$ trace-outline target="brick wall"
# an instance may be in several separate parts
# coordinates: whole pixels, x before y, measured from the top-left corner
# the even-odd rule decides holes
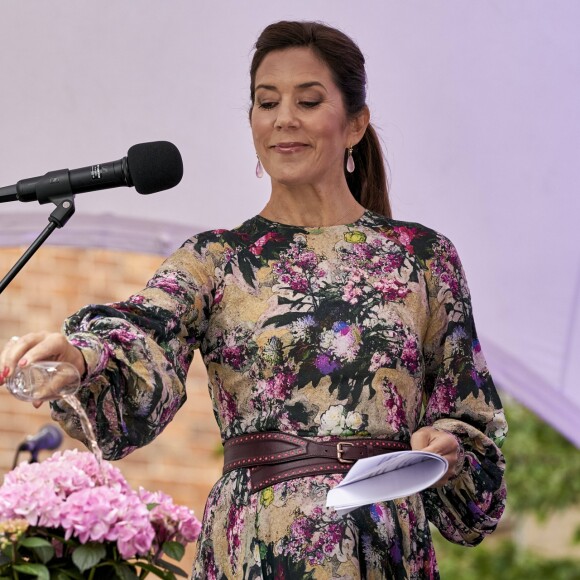
[[[159,256],[91,249],[44,247],[36,254],[0,297],[0,346],[12,336],[40,330],[59,331],[64,318],[87,303],[101,303],[124,299],[141,288],[162,260]],[[153,443],[116,463],[132,486],[142,486],[152,491],[161,490],[171,495],[176,502],[192,507],[200,520],[208,492],[220,475],[222,462],[219,450],[221,444],[207,391],[205,368],[197,354],[187,380],[188,399],[175,419]],[[11,468],[16,447],[28,434],[32,434],[51,421],[46,404],[36,411],[31,405],[19,401],[10,396],[5,389],[0,389],[0,470],[3,475]],[[10,269],[22,252],[23,248],[0,249],[0,278]],[[196,548],[191,545],[181,565],[189,572]],[[73,439],[66,437],[62,448],[85,448]]]

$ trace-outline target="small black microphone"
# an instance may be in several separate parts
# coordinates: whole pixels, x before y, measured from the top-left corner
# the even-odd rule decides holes
[[[62,431],[53,425],[46,425],[36,434],[28,437],[18,446],[18,452],[25,451],[29,451],[35,459],[40,450],[53,450],[58,448],[61,444],[63,440]]]
[[[0,203],[14,201],[28,202],[37,201],[41,204],[48,203],[61,196],[124,186],[130,187],[134,186],[139,194],[149,194],[172,188],[180,182],[183,174],[183,165],[180,153],[175,145],[165,140],[134,145],[129,150],[127,156],[119,160],[72,170],[65,169],[48,172],[43,176],[24,179],[13,185],[0,188]]]

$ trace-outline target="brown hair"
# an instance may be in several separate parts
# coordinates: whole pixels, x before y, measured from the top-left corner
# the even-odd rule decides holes
[[[366,82],[365,59],[357,45],[343,32],[318,22],[281,21],[267,26],[260,35],[255,45],[255,50],[250,69],[251,80],[250,91],[251,101],[253,105],[255,94],[255,79],[257,70],[267,54],[273,51],[296,47],[310,47],[330,69],[334,81],[341,92],[348,117],[354,117],[362,110],[366,103]],[[391,218],[391,212],[384,159],[379,139],[374,128],[370,123],[363,137],[353,151],[356,168],[353,173],[344,172],[350,190],[357,201],[366,208]],[[345,162],[347,154],[345,150]]]

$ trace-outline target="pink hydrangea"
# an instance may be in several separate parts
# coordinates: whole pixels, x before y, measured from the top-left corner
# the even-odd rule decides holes
[[[82,490],[68,497],[62,519],[62,526],[65,530],[65,539],[76,536],[82,544],[91,541],[103,542],[108,541],[116,542],[120,554],[124,559],[146,554],[150,551],[155,534],[153,527],[149,519],[149,512],[136,493],[120,494],[104,486]]]
[[[45,519],[57,526],[60,521],[60,505],[62,501],[52,490],[48,489],[45,483],[41,479],[34,481],[26,480],[16,486],[2,486],[0,497],[0,520],[6,520],[19,518],[24,519],[32,526],[41,525],[43,514],[47,514]]]
[[[115,542],[121,556],[126,559],[156,551],[168,540],[174,540],[184,544],[195,540],[199,534],[201,526],[191,510],[183,506],[174,505],[170,497],[160,492],[152,493],[142,489],[135,491],[129,486],[119,469],[106,462],[99,463],[92,453],[68,450],[56,453],[41,463],[31,464],[23,463],[5,476],[4,483],[0,488],[0,521],[18,518],[27,520],[28,525],[49,528],[63,528],[66,539],[75,538],[81,543],[93,542]],[[147,504],[157,504],[150,511]]]
[[[138,494],[141,501],[146,505],[154,505],[149,513],[149,518],[153,526],[157,532],[157,539],[162,542],[171,539],[181,543],[188,543],[193,541],[198,537],[201,530],[201,525],[198,519],[194,515],[193,511],[185,506],[174,504],[172,498],[160,491],[154,492],[150,492],[140,487]],[[163,535],[168,536],[163,539]]]

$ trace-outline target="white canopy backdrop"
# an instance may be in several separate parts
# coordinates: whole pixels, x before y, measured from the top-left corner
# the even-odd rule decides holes
[[[0,9],[0,186],[57,169],[81,167],[123,157],[132,144],[162,139],[174,142],[183,154],[185,173],[182,183],[173,190],[145,197],[128,188],[77,195],[77,213],[65,228],[54,233],[49,243],[100,246],[168,254],[190,235],[204,229],[234,226],[262,209],[269,191],[268,181],[254,178],[255,157],[247,120],[250,48],[263,26],[280,19],[323,20],[348,32],[367,56],[370,109],[384,141],[391,172],[392,200],[396,218],[422,222],[448,235],[457,246],[470,282],[479,334],[496,382],[580,446],[580,247],[578,224],[580,216],[580,4],[575,0],[482,0],[476,3],[453,0],[365,0],[297,0],[285,4],[262,1],[140,0],[81,2],[77,0],[4,0]],[[29,244],[46,224],[51,207],[16,202],[0,205],[0,246]]]

